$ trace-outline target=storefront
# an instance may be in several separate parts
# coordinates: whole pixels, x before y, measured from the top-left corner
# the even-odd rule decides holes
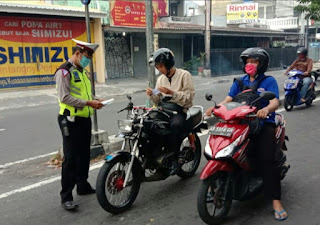
[[[72,38],[84,41],[87,41],[86,25],[83,11],[64,8],[53,7],[33,6],[28,7],[24,6],[0,3],[0,89],[26,87],[46,85],[54,85],[54,80],[53,78],[55,70],[72,55],[72,48],[75,44],[73,43]],[[104,82],[105,78],[104,49],[104,42],[102,37],[101,22],[101,18],[105,14],[97,13],[92,13],[93,18],[91,22],[91,32],[93,41],[102,45],[95,55],[94,65],[95,77],[98,82]]]

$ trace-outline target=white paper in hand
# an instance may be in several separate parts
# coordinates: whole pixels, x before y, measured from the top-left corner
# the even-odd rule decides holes
[[[112,103],[114,101],[113,97],[112,99],[107,100],[100,102],[104,105],[107,105]]]
[[[161,94],[160,93],[160,91],[156,88],[152,90],[152,94],[155,95]]]

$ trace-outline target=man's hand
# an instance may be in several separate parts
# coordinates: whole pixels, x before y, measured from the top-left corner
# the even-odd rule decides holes
[[[158,90],[163,93],[166,94],[172,95],[173,93],[173,91],[172,90],[165,87],[159,87]]]
[[[267,118],[267,117],[269,113],[269,111],[266,107],[261,109],[257,112],[257,117],[263,119]]]
[[[287,70],[286,73],[285,71],[283,75],[286,76],[287,76],[287,72],[288,74]]]
[[[146,93],[149,97],[150,96],[152,95],[152,91],[154,91],[150,88],[148,88],[146,89]]]
[[[213,107],[211,107],[207,109],[205,113],[206,116],[211,116],[212,115]]]
[[[98,100],[90,100],[86,102],[86,105],[91,107],[95,109],[101,109],[104,105]]]

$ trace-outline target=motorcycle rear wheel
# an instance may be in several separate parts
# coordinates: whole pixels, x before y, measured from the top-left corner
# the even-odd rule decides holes
[[[220,224],[222,223],[224,219],[227,215],[230,209],[232,204],[231,187],[229,186],[229,190],[225,190],[226,188],[227,178],[228,174],[224,172],[219,172],[214,174],[201,182],[200,187],[198,192],[197,203],[198,212],[200,217],[205,223],[213,225]],[[213,209],[209,211],[210,205],[213,205]],[[226,200],[224,197],[226,191]],[[216,214],[217,209],[220,211]]]
[[[286,110],[287,111],[291,111],[293,109],[294,103],[294,95],[287,95],[286,97],[285,95],[284,102],[284,107]]]
[[[126,175],[128,166],[130,162],[126,157],[117,157],[112,160],[104,164],[100,170],[97,178],[96,187],[96,193],[98,201],[101,207],[108,212],[113,214],[117,214],[121,213],[125,211],[132,205],[136,198],[139,192],[141,181],[140,169],[136,163],[133,164],[131,173],[128,180],[127,186],[123,188],[123,183]],[[122,199],[123,194],[127,196]],[[127,195],[124,193],[127,192]]]
[[[196,149],[193,151],[190,149],[187,151],[192,151],[191,153],[192,155],[193,160],[188,161],[183,164],[177,174],[179,177],[184,178],[188,178],[193,176],[198,168],[201,160],[201,143],[199,138],[196,133],[195,135],[196,139],[195,138],[195,143]],[[190,141],[186,142],[189,143],[189,142]]]

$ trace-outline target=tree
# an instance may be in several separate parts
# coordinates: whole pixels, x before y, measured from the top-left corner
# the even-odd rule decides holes
[[[299,5],[295,7],[296,10],[302,13],[305,13],[305,18],[308,22],[310,18],[311,19],[315,21],[320,21],[320,0],[298,0]],[[308,24],[306,34],[308,38]],[[316,33],[318,33],[318,26],[316,26]]]
[[[320,0],[298,0],[299,5],[295,7],[296,10],[300,12],[304,12],[305,14],[305,19],[312,19],[316,21],[320,21]]]

